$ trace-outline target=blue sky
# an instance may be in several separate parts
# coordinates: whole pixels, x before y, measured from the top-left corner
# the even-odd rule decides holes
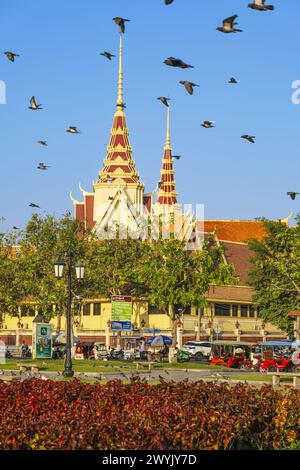
[[[96,179],[105,154],[117,96],[117,60],[110,62],[98,54],[104,50],[118,53],[118,29],[112,20],[115,15],[130,18],[124,38],[124,86],[127,120],[137,168],[148,192],[158,181],[165,136],[165,108],[155,97],[168,95],[172,100],[171,124],[173,153],[182,155],[182,160],[176,160],[176,186],[181,203],[205,203],[205,217],[209,219],[250,219],[261,216],[277,219],[287,216],[290,209],[298,212],[299,202],[288,199],[286,191],[300,191],[299,170],[299,144],[300,106],[292,103],[292,82],[300,78],[299,55],[300,31],[300,0],[269,0],[277,8],[272,12],[256,12],[247,8],[248,0],[176,0],[168,7],[160,0],[2,0],[0,24],[0,79],[7,84],[7,105],[0,105],[0,157],[1,161],[0,216],[7,218],[2,228],[23,227],[32,214],[28,202],[36,202],[47,212],[58,216],[72,207],[69,197],[69,190],[79,199],[78,181],[88,190]],[[215,31],[223,19],[234,14],[239,14],[238,23],[244,33],[227,35]],[[193,65],[194,69],[183,70],[167,67],[163,62],[168,56],[176,56]],[[185,79],[201,84],[190,97],[178,82]],[[34,94],[44,110],[36,112],[28,110],[29,99]],[[20,54],[15,63],[10,63],[1,52],[10,50]],[[216,121],[216,129],[203,129],[200,124],[207,119]],[[83,132],[79,135],[69,135],[65,131],[69,125],[75,125]],[[240,136],[248,133],[257,136],[255,145],[242,140]],[[44,173],[36,169],[37,162],[45,162],[52,167]],[[236,86],[226,83],[231,76],[237,77],[241,82]],[[43,148],[36,143],[40,138],[48,141],[48,148]]]

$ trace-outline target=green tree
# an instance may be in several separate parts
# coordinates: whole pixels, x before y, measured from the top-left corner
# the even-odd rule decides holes
[[[282,222],[264,221],[266,227],[267,233],[266,237],[261,241],[255,240],[250,241],[249,246],[255,254],[251,261],[252,265],[249,277],[249,284],[256,292],[254,300],[259,308],[260,316],[264,321],[267,321],[277,326],[291,336],[293,335],[293,319],[288,316],[288,311],[300,308],[300,218],[298,216],[296,225],[290,227]]]
[[[234,274],[234,269],[232,265],[225,264],[223,260],[224,252],[222,247],[216,245],[210,236],[205,241],[202,250],[185,250],[185,243],[179,240],[157,241],[151,244],[147,256],[141,269],[147,286],[149,300],[150,304],[166,311],[171,317],[173,321],[173,329],[176,318],[174,305],[178,304],[184,307],[193,305],[199,308],[203,307],[206,303],[205,295],[211,284],[233,284],[237,283],[237,279]]]

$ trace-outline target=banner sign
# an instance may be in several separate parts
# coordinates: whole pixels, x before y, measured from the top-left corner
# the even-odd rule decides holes
[[[132,296],[112,296],[111,301],[111,321],[110,326],[111,330],[119,331],[126,330],[131,330],[132,326],[131,322],[132,308]]]
[[[48,324],[37,324],[33,323],[33,331],[32,346],[33,358],[52,358],[52,326]]]

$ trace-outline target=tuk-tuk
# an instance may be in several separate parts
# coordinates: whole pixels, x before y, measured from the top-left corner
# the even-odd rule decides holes
[[[294,365],[291,357],[294,349],[293,340],[286,340],[284,341],[267,341],[258,343],[260,350],[257,355],[259,362],[259,368],[260,372],[276,372],[274,371],[283,372],[288,372],[294,370]]]
[[[76,344],[74,359],[81,359],[79,360],[86,359],[93,359],[94,357],[94,352],[93,348],[95,343],[92,341],[81,341],[80,343]]]
[[[109,351],[108,351],[105,343],[99,342],[95,342],[94,345],[93,352],[93,356],[95,360],[107,360],[109,356]]]
[[[237,368],[252,369],[251,354],[251,350],[253,346],[247,342],[235,341],[227,341],[217,340],[212,343],[212,349],[210,361],[210,365],[223,365],[226,367]]]

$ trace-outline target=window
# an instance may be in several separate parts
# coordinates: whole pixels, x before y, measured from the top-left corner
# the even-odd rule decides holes
[[[190,306],[184,307],[182,305],[176,304],[174,306],[174,311],[176,316],[179,316],[183,314],[190,315],[191,313],[191,308]]]
[[[101,303],[94,303],[94,308],[93,312],[94,316],[99,316],[101,313]]]
[[[149,305],[148,307],[148,311],[149,315],[156,314],[166,314],[167,312],[158,308],[154,306]]]
[[[34,307],[30,307],[26,305],[22,305],[20,308],[21,312],[21,316],[24,317],[28,316],[30,317],[34,317],[35,315],[35,309]]]
[[[230,304],[223,304],[215,303],[215,316],[230,316]]]
[[[85,304],[83,306],[83,315],[87,316],[90,315],[90,308],[91,304],[89,303]]]
[[[248,317],[248,305],[241,305],[241,317]]]
[[[232,305],[232,315],[233,317],[237,317],[238,315],[238,306],[239,305],[236,304]]]
[[[255,316],[255,310],[253,305],[250,305],[249,310],[249,316],[250,318],[254,318]]]

